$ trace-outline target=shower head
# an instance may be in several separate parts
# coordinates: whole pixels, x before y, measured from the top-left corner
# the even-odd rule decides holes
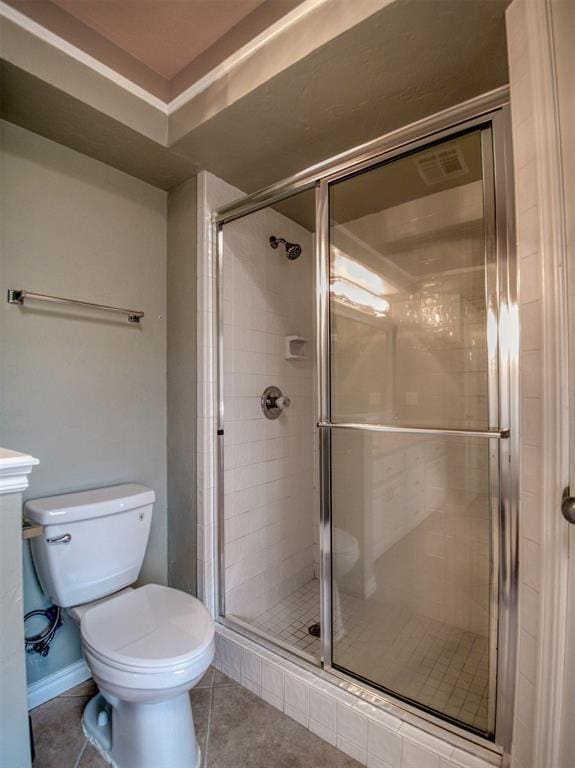
[[[298,258],[302,252],[302,246],[296,243],[291,243],[287,241],[283,238],[278,238],[272,235],[269,239],[270,246],[276,250],[281,242],[285,246],[287,258],[290,260],[294,260]]]

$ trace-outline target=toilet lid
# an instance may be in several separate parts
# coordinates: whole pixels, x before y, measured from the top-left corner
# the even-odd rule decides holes
[[[81,631],[84,643],[103,660],[124,668],[136,669],[141,672],[156,670],[188,663],[205,651],[214,640],[214,624],[207,610],[199,600],[181,591],[158,585],[150,584],[119,596],[88,610],[82,618]]]

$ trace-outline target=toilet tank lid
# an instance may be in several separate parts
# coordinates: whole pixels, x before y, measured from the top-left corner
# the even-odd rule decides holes
[[[27,518],[44,526],[68,523],[109,515],[153,504],[155,500],[155,494],[153,490],[138,484],[125,484],[36,499],[27,501],[25,505],[25,514]]]

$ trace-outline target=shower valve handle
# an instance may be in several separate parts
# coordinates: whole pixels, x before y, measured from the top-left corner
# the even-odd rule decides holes
[[[278,387],[274,386],[271,386],[266,388],[261,398],[261,407],[264,414],[268,419],[275,419],[279,417],[283,411],[291,405],[291,400],[288,396],[284,395]]]

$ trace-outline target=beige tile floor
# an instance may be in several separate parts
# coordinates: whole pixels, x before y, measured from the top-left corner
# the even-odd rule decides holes
[[[359,768],[360,764],[320,739],[300,725],[211,667],[201,682],[191,693],[196,731],[203,752],[202,768],[300,768]],[[106,764],[94,748],[87,743],[83,735],[80,722],[84,707],[96,690],[94,683],[90,681],[34,709],[31,714],[33,724],[36,754],[33,768],[106,768]]]

